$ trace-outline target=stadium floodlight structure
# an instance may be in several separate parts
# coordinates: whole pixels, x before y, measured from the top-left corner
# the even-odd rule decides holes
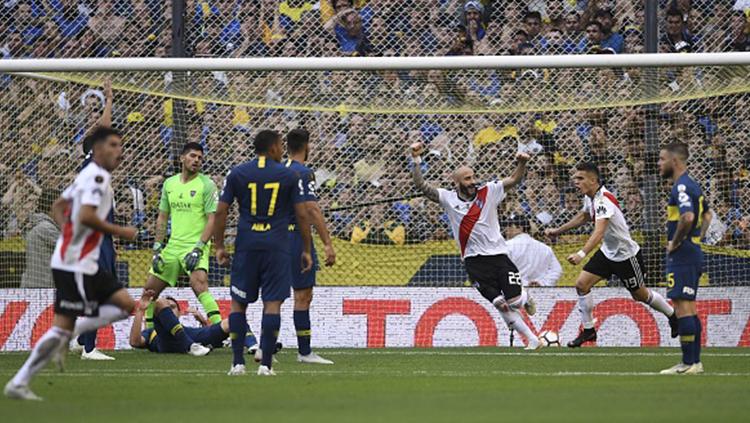
[[[120,246],[121,280],[134,288],[145,282],[150,256],[148,249],[157,211],[160,183],[172,170],[175,146],[188,140],[204,143],[207,151],[206,171],[219,184],[230,167],[252,156],[247,139],[260,128],[273,128],[283,132],[302,125],[311,131],[314,144],[311,165],[315,168],[320,197],[334,236],[340,263],[318,274],[320,285],[410,287],[409,296],[438,292],[448,297],[466,284],[466,277],[449,232],[436,207],[416,196],[409,173],[406,146],[419,139],[429,145],[424,161],[425,177],[435,184],[450,185],[449,174],[459,164],[470,164],[482,180],[508,176],[516,150],[535,152],[525,183],[503,201],[501,215],[527,214],[533,235],[551,245],[564,267],[558,286],[572,286],[578,269],[565,263],[565,257],[581,248],[587,229],[556,239],[543,239],[543,230],[580,209],[580,196],[570,184],[569,171],[579,160],[597,161],[609,189],[616,194],[639,243],[648,218],[660,223],[658,236],[663,235],[663,215],[646,215],[665,210],[667,197],[661,187],[645,186],[649,172],[644,141],[645,104],[660,104],[658,141],[680,139],[691,145],[691,172],[702,185],[717,217],[705,241],[707,261],[703,285],[722,288],[750,284],[750,235],[747,228],[750,223],[750,53],[696,53],[619,55],[305,58],[153,58],[0,60],[1,157],[7,210],[1,222],[0,269],[0,288],[20,286],[27,252],[23,237],[39,221],[33,216],[68,179],[80,161],[80,133],[95,122],[101,107],[99,87],[108,78],[114,89],[114,123],[124,132],[127,160],[114,179],[119,214],[142,228],[140,241]],[[6,306],[22,295],[42,314],[51,293],[0,289],[0,302]],[[576,329],[571,320],[563,327],[549,326],[566,341]],[[28,348],[28,339],[15,336],[2,349]],[[210,281],[222,285],[227,271],[212,267]],[[320,302],[321,313],[340,313],[343,305]],[[565,298],[558,290],[541,290],[540,300]],[[646,261],[651,270],[660,268],[659,256]],[[660,287],[662,281],[653,270],[649,283]],[[29,333],[35,319],[18,320]],[[184,113],[175,113],[177,101],[185,104]],[[442,289],[419,291],[420,286]],[[653,210],[644,204],[658,202]]]

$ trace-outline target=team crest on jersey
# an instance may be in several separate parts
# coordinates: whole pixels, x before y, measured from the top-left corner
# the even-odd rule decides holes
[[[190,196],[193,197],[195,196],[196,192],[195,190],[191,190],[190,192]]]
[[[484,205],[484,201],[480,199],[477,199],[475,202],[475,203],[479,209],[482,209]]]

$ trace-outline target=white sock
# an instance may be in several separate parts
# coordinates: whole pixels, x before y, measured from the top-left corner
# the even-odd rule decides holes
[[[99,312],[97,317],[89,317],[79,318],[76,323],[74,333],[76,337],[82,333],[92,331],[128,317],[129,313],[116,306],[110,304],[106,304],[99,307]]]
[[[526,324],[522,317],[518,312],[503,305],[504,301],[500,301],[497,299],[493,302],[509,329],[513,329],[514,330],[526,338],[528,344],[535,345],[538,343],[538,339]]]
[[[590,292],[584,295],[579,295],[578,301],[579,309],[581,313],[581,318],[584,329],[589,329],[594,328],[593,307],[594,309],[592,293]]]
[[[654,309],[664,314],[665,316],[670,317],[674,314],[674,310],[665,299],[665,298],[658,293],[651,290],[649,290],[649,297],[647,301],[647,304]]]
[[[18,385],[28,385],[33,377],[41,370],[45,367],[48,362],[52,359],[62,346],[67,345],[71,338],[71,332],[61,328],[53,326],[40,338],[26,361],[13,378],[13,384]]]
[[[512,302],[508,303],[509,307],[515,310],[519,310],[519,309],[523,308],[528,301],[528,293],[524,290],[522,290],[521,294]]]

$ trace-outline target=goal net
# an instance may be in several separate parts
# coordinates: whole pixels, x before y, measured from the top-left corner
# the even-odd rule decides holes
[[[662,275],[667,184],[656,176],[654,151],[671,139],[690,144],[690,174],[701,183],[715,216],[704,241],[706,260],[699,305],[703,319],[716,319],[727,340],[709,332],[708,342],[718,345],[747,345],[750,272],[750,147],[748,66],[637,66],[561,68],[544,65],[517,68],[512,59],[479,58],[499,65],[488,69],[442,69],[439,59],[419,70],[340,70],[224,71],[43,72],[6,74],[1,99],[3,119],[3,236],[0,252],[3,350],[27,349],[51,317],[52,290],[46,258],[39,256],[55,240],[55,228],[45,213],[63,186],[71,181],[82,160],[81,139],[100,117],[106,100],[101,85],[111,80],[114,102],[113,125],[123,131],[126,159],[114,175],[117,221],[140,227],[137,242],[117,241],[117,273],[120,281],[136,291],[147,280],[161,183],[179,170],[176,158],[183,143],[197,140],[207,149],[204,170],[219,186],[230,167],[252,158],[251,137],[265,127],[284,133],[300,126],[311,131],[312,155],[319,197],[334,239],[338,262],[333,268],[320,269],[314,311],[327,338],[316,341],[325,346],[508,345],[508,332],[490,305],[471,289],[443,210],[419,195],[412,183],[407,146],[419,140],[428,146],[422,169],[431,184],[450,188],[450,174],[458,165],[469,164],[484,182],[510,175],[518,150],[534,155],[522,186],[510,190],[499,208],[504,230],[522,231],[551,247],[557,260],[541,279],[527,281],[541,308],[529,321],[536,331],[553,330],[570,339],[579,328],[576,297],[572,286],[581,268],[567,263],[566,257],[580,249],[592,228],[588,226],[554,238],[544,237],[544,229],[559,226],[581,210],[581,195],[570,182],[575,164],[591,160],[599,165],[606,187],[613,192],[645,254],[648,285],[664,293],[667,282]],[[594,291],[605,345],[669,345],[665,318],[632,301],[615,276]],[[226,308],[228,273],[211,259],[209,282]],[[194,302],[189,290],[176,290],[179,299]],[[332,334],[353,330],[350,340]],[[108,346],[123,346],[116,335]],[[214,63],[221,68],[233,65],[231,61]]]

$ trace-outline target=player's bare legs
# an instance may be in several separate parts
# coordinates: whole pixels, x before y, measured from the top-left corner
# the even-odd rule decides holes
[[[578,305],[581,316],[581,322],[583,329],[578,337],[568,343],[568,347],[580,347],[583,343],[597,340],[596,339],[595,321],[593,315],[593,298],[591,294],[591,289],[595,284],[601,280],[601,277],[592,273],[585,271],[581,271],[576,281],[576,289],[578,296]]]

